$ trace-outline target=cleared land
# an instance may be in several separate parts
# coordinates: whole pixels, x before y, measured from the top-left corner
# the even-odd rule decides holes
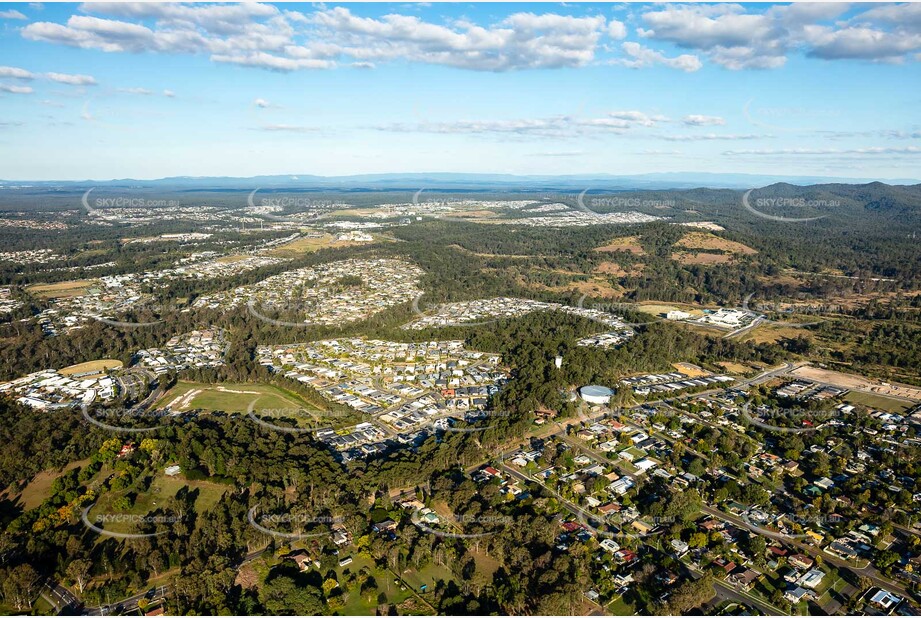
[[[276,257],[295,257],[307,253],[312,253],[325,248],[336,248],[352,246],[363,244],[371,244],[352,241],[337,241],[335,236],[328,234],[324,234],[323,236],[302,238],[278,247],[268,252],[268,255]]]
[[[180,381],[158,401],[157,408],[162,409],[168,407],[173,411],[203,410],[207,412],[225,411],[246,413],[255,399],[254,412],[269,414],[276,412],[280,415],[284,415],[282,411],[318,409],[296,395],[271,385],[250,383],[234,383],[210,384]]]
[[[44,299],[67,298],[81,296],[85,295],[87,291],[95,282],[91,280],[75,280],[55,283],[51,284],[38,284],[26,287],[26,290],[30,293]]]
[[[677,242],[675,246],[689,249],[694,249],[714,251],[719,251],[730,254],[750,255],[757,254],[756,250],[741,243],[722,238],[707,232],[690,232],[683,237]]]
[[[595,251],[604,252],[611,252],[624,251],[632,253],[636,255],[645,255],[646,253],[640,244],[638,236],[628,236],[614,239],[606,245],[596,248]]]
[[[915,401],[921,401],[921,388],[905,385],[878,382],[856,375],[843,373],[810,366],[804,366],[792,371],[790,375],[833,385],[852,390],[866,391],[880,395],[909,399]]]
[[[22,507],[25,511],[38,507],[49,496],[50,490],[54,481],[65,473],[75,468],[84,466],[89,463],[89,459],[72,462],[60,471],[44,471],[37,474],[31,480],[22,490],[19,494],[19,501]]]
[[[111,369],[118,369],[123,367],[122,361],[111,359],[99,359],[101,360],[90,361],[70,366],[59,370],[62,375],[69,376],[78,374],[101,373]]]

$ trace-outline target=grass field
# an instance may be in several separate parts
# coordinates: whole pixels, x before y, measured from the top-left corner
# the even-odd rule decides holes
[[[844,398],[847,402],[885,411],[900,414],[911,408],[914,405],[909,402],[880,395],[859,391],[850,391]]]
[[[74,468],[82,467],[89,463],[89,459],[79,461],[71,462],[61,472],[53,471],[44,471],[37,474],[33,478],[22,490],[19,494],[19,500],[24,510],[29,510],[38,507],[49,495],[51,486],[55,479]]]
[[[26,290],[30,293],[44,299],[67,298],[85,295],[87,291],[95,282],[91,280],[76,280],[72,281],[59,282],[51,284],[38,284],[26,287]]]
[[[283,416],[287,410],[289,415],[293,416],[293,410],[318,409],[296,395],[271,385],[251,383],[232,383],[210,384],[180,381],[157,402],[157,409],[169,407],[174,411],[191,410],[199,409],[210,412],[220,411],[246,413],[255,399],[254,411],[265,414],[271,414],[276,411]]]
[[[401,590],[399,585],[394,582],[394,574],[388,570],[376,567],[373,560],[368,556],[356,554],[352,556],[353,562],[345,567],[336,567],[339,582],[344,581],[343,574],[347,572],[356,573],[363,568],[368,568],[377,583],[378,590],[386,595],[388,604],[398,605],[414,595],[410,590]],[[349,590],[348,598],[344,606],[339,613],[343,615],[375,615],[377,607],[377,593],[370,600],[365,596],[361,596],[359,589]]]
[[[60,369],[59,373],[66,376],[90,372],[101,373],[109,369],[116,369],[124,367],[122,361],[111,359],[102,359],[98,360],[81,363]]]

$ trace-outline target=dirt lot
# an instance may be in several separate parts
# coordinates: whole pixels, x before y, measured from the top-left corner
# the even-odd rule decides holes
[[[921,402],[921,388],[897,384],[891,384],[886,385],[878,381],[873,381],[861,376],[808,366],[804,366],[792,371],[791,375],[834,385],[853,390],[861,390],[884,395],[909,399]]]
[[[639,237],[635,236],[628,236],[614,239],[606,245],[596,248],[595,251],[604,252],[609,252],[626,251],[638,255],[645,255],[645,252],[639,242]]]
[[[756,250],[746,245],[719,237],[707,232],[690,232],[677,242],[675,246],[691,249],[698,249],[715,250],[730,254],[750,255],[757,254]]]

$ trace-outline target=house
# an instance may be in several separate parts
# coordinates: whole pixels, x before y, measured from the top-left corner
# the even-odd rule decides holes
[[[309,571],[314,561],[305,550],[300,550],[287,554],[283,559],[292,560],[300,571]]]
[[[810,591],[807,590],[801,587],[797,586],[797,587],[789,589],[784,593],[784,598],[790,602],[794,604],[801,602],[804,598],[811,595]]]
[[[679,539],[674,539],[669,543],[679,558],[685,554],[689,551],[689,544]]]
[[[891,611],[902,601],[901,597],[882,589],[878,589],[876,593],[871,596],[870,603],[886,611]]]
[[[821,582],[825,575],[820,569],[812,569],[801,577],[798,583],[802,587],[810,589],[815,589]]]
[[[620,545],[610,538],[607,538],[601,541],[600,546],[607,551],[613,554],[617,553],[620,549]]]
[[[384,532],[391,532],[397,529],[397,523],[390,519],[388,519],[381,522],[374,524],[372,527],[374,531],[379,533]]]
[[[728,576],[728,581],[733,584],[739,586],[745,590],[749,590],[761,575],[760,573],[751,569],[740,567]]]
[[[804,569],[810,569],[814,564],[814,560],[806,555],[800,554],[794,554],[788,557],[788,563],[793,566]]]
[[[179,475],[181,472],[181,467],[178,465],[173,465],[167,467],[164,472],[168,476],[173,477]]]
[[[779,557],[784,557],[789,553],[788,550],[782,547],[774,546],[767,546],[767,550],[771,555]]]
[[[656,526],[647,523],[639,519],[632,521],[631,526],[638,532],[642,535],[645,535],[650,533],[654,530]]]
[[[711,564],[720,569],[725,573],[729,573],[737,567],[736,563],[732,561],[728,561],[721,557],[717,557]]]

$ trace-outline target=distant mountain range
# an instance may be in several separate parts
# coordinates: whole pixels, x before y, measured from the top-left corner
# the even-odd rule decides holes
[[[586,188],[594,190],[677,189],[710,188],[745,189],[781,183],[802,186],[833,183],[852,185],[872,183],[882,180],[889,185],[907,185],[921,183],[918,179],[841,178],[820,176],[798,176],[689,172],[663,172],[634,175],[587,174],[579,175],[532,175],[445,173],[368,174],[344,176],[276,175],[247,177],[197,177],[183,176],[148,180],[126,179],[70,181],[30,181],[0,180],[0,189],[29,187],[52,190],[56,188],[72,190],[81,187],[112,187],[191,190],[198,189],[227,190],[280,189],[303,190],[317,189],[405,191],[425,190],[474,191],[494,190],[499,191],[581,190]]]

